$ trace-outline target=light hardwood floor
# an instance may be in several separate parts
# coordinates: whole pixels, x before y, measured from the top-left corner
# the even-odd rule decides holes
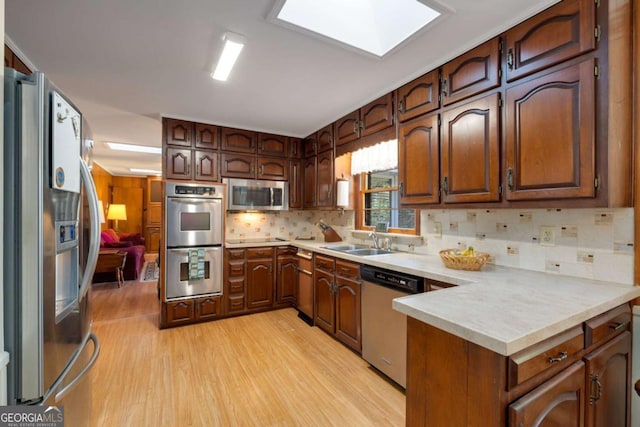
[[[164,330],[158,330],[158,308],[155,283],[126,282],[122,288],[97,287],[93,289],[94,330],[102,343],[102,352],[92,372],[93,389],[92,426],[403,426],[405,416],[405,397],[403,392],[374,372],[364,360],[315,327],[310,327],[299,319],[293,308]]]

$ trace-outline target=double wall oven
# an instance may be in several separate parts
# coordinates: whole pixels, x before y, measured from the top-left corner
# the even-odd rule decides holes
[[[166,183],[166,235],[165,290],[166,300],[197,295],[222,293],[223,269],[224,207],[224,186],[174,183]]]

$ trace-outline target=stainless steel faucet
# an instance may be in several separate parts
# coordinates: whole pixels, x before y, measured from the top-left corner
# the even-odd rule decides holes
[[[368,236],[372,239],[374,248],[378,249],[379,247],[378,235],[374,232],[370,232]]]

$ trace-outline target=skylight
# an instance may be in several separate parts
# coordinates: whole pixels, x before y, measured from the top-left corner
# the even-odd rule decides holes
[[[439,16],[440,13],[418,0],[303,0],[285,0],[283,5],[275,17],[279,20],[321,35],[381,57]]]

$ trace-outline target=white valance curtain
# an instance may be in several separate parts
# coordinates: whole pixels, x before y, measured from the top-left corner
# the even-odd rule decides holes
[[[397,139],[384,142],[352,152],[351,163],[351,171],[352,175],[371,172],[388,170],[397,168]]]

